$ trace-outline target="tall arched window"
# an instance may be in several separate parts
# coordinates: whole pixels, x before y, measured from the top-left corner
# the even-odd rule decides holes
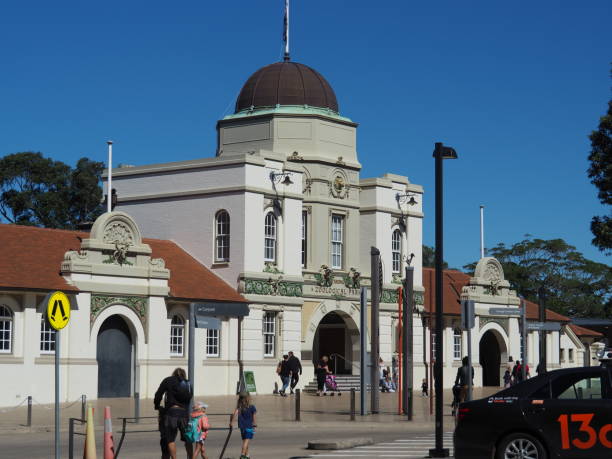
[[[230,220],[228,212],[224,210],[217,212],[216,219],[215,251],[215,261],[220,262],[224,262],[229,261],[230,255]]]
[[[0,353],[12,353],[12,340],[13,320],[13,316],[12,312],[8,307],[4,305],[0,305]]]
[[[170,341],[170,355],[175,356],[183,356],[184,352],[184,336],[185,322],[183,318],[178,315],[174,315],[171,320]]]
[[[40,339],[40,350],[41,354],[51,354],[55,353],[55,338],[56,330],[51,327],[47,321],[44,312],[41,316]]]
[[[271,211],[265,215],[265,234],[264,257],[264,261],[276,263],[277,235],[277,220],[275,215]]]
[[[392,232],[392,273],[400,273],[401,269],[401,232],[398,228]]]

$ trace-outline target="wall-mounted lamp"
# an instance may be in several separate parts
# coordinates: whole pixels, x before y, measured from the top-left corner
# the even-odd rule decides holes
[[[271,181],[275,184],[280,183],[284,185],[290,185],[294,183],[291,179],[290,176],[293,174],[290,172],[280,172],[276,173],[274,172],[270,172],[270,177]]]
[[[407,192],[408,193],[402,193],[404,194],[397,193],[395,197],[398,204],[407,204],[411,206],[412,206],[418,203],[413,197],[417,195],[416,194]]]

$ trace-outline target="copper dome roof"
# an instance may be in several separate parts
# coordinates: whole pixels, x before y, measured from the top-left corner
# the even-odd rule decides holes
[[[263,67],[250,76],[242,88],[236,102],[235,113],[254,107],[275,107],[279,105],[301,106],[306,105],[321,108],[328,108],[338,113],[338,105],[334,91],[322,75],[315,70],[303,64],[288,61],[279,62]]]

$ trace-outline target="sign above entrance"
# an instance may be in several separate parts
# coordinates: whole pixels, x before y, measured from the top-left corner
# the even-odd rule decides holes
[[[199,303],[192,303],[195,313],[197,319],[198,316],[209,317],[225,316],[234,317],[243,317],[249,315],[249,311],[248,304],[244,303],[230,303],[203,302]]]
[[[70,318],[71,308],[70,300],[66,294],[60,291],[56,291],[49,295],[47,302],[47,319],[52,328],[56,330],[62,330],[68,323]]]
[[[489,313],[490,315],[509,316],[520,316],[522,312],[522,308],[489,308]]]
[[[215,329],[217,330],[221,328],[221,320],[217,318],[213,317],[198,315],[196,313],[196,328]]]
[[[527,322],[527,329],[531,331],[559,331],[561,328],[561,322]]]

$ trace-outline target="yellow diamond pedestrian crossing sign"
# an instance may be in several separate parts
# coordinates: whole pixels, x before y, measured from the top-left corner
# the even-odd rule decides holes
[[[50,295],[47,304],[47,319],[52,328],[59,330],[64,328],[68,324],[70,317],[71,309],[70,300],[65,293],[57,291]]]

